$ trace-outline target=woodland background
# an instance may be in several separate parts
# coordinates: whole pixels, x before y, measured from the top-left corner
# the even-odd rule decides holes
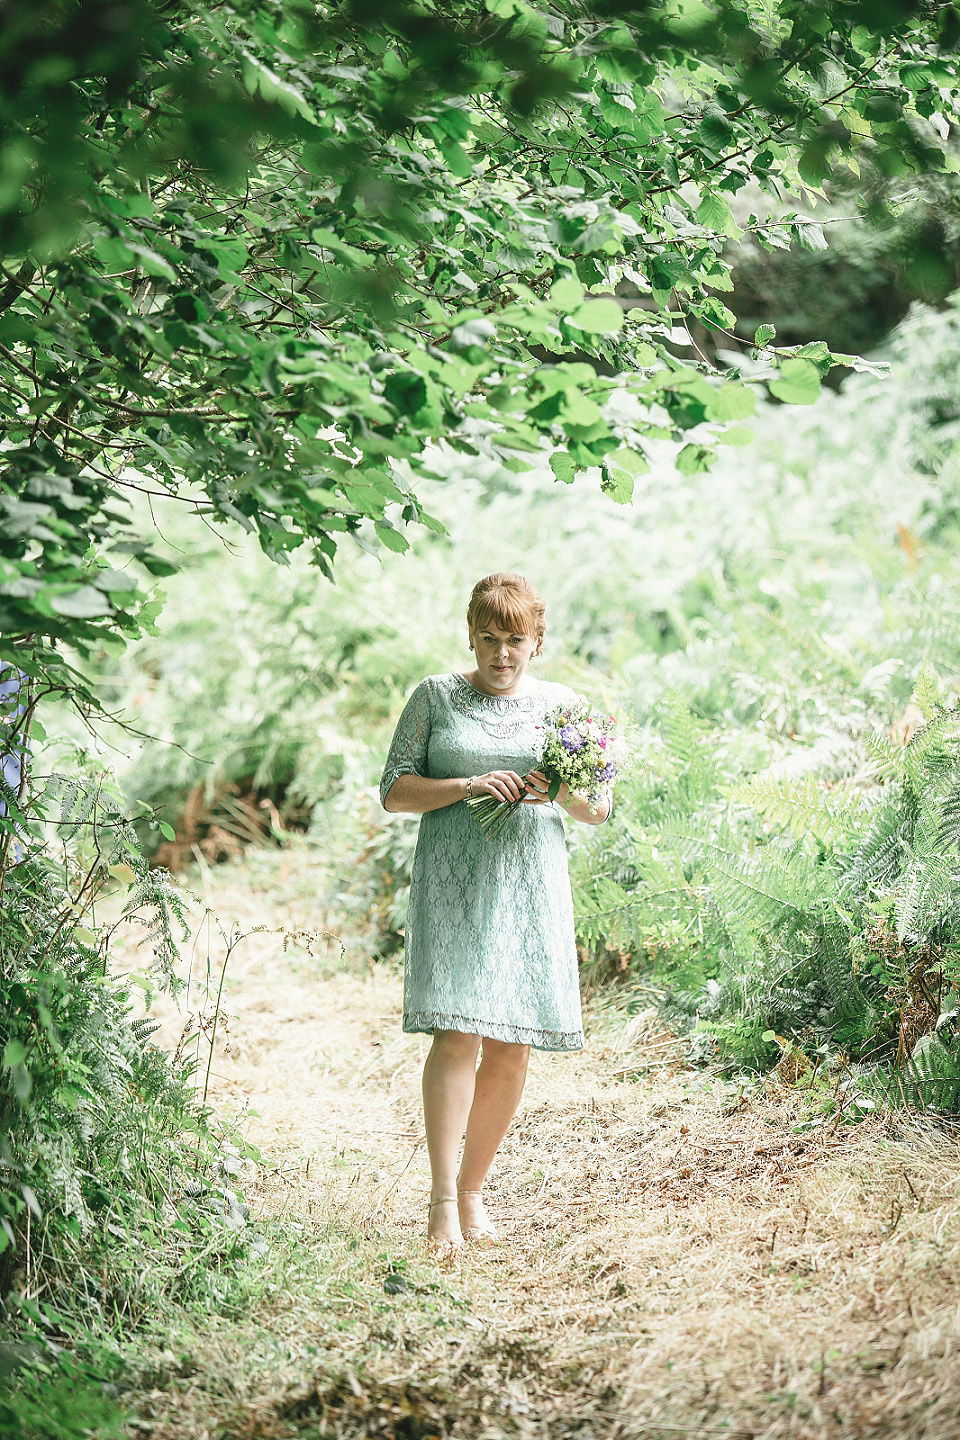
[[[240,1174],[258,1155],[237,1121],[207,1102],[220,999],[215,973],[176,1053],[150,1041],[152,996],[182,991],[196,877],[264,852],[312,866],[314,916],[301,925],[298,890],[275,889],[275,922],[304,956],[334,933],[348,972],[397,967],[417,820],[380,811],[375,784],[402,700],[424,674],[465,664],[463,609],[474,579],[494,569],[522,570],[549,599],[545,675],[568,682],[621,715],[635,756],[609,826],[569,836],[585,996],[633,1017],[653,1005],[690,1067],[723,1083],[793,1086],[798,1135],[899,1114],[946,1132],[960,1109],[960,416],[956,54],[960,20],[953,5],[764,4],[319,6],[275,1],[246,6],[7,4],[0,47],[2,148],[0,656],[5,673],[0,946],[0,1274],[9,1333],[0,1362],[19,1376],[0,1414],[27,1437],[105,1434],[123,1423],[116,1383],[169,1275],[180,1276],[176,1305],[196,1304],[207,1268],[244,1276],[257,1252]],[[149,1285],[122,1257],[152,1255]]]

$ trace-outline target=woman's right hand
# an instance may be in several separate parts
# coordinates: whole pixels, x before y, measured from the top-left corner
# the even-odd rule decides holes
[[[527,793],[525,783],[515,771],[497,770],[481,776],[474,777],[472,788],[474,796],[489,794],[499,801],[512,801],[522,799]]]

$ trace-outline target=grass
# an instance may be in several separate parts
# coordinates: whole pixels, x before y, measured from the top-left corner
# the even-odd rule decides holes
[[[784,1071],[762,1083],[733,1084],[689,1067],[651,1009],[630,1015],[624,992],[593,998],[587,1010],[588,1048],[581,1056],[535,1055],[521,1111],[491,1178],[489,1204],[506,1240],[440,1263],[423,1241],[428,1172],[420,1131],[419,1072],[427,1041],[400,1033],[400,974],[321,941],[305,949],[277,932],[331,928],[312,900],[310,848],[250,853],[245,861],[194,877],[225,926],[254,932],[231,952],[210,1078],[210,1099],[262,1154],[262,1164],[232,1158],[250,1214],[244,1256],[210,1270],[184,1303],[158,1303],[133,1332],[114,1337],[116,1404],[133,1417],[124,1433],[169,1440],[284,1440],[288,1437],[606,1436],[667,1440],[675,1436],[825,1437],[884,1436],[953,1440],[960,1428],[957,1303],[960,1274],[960,1165],[956,1133],[899,1115],[876,1114],[852,1126],[836,1113],[804,1128],[812,1103]],[[198,974],[218,988],[229,938],[210,926],[199,937],[187,1007],[206,1012]],[[175,1045],[186,1018],[163,1002],[158,1040]]]

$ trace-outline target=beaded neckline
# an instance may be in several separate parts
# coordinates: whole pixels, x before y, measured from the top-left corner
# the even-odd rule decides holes
[[[454,709],[478,723],[489,735],[499,740],[510,740],[542,717],[548,704],[544,691],[538,683],[537,689],[521,695],[507,696],[491,695],[476,689],[461,673],[455,672],[450,677],[453,683],[448,696]]]

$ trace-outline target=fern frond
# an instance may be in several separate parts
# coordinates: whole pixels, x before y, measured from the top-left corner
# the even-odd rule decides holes
[[[681,696],[671,692],[665,698],[660,728],[664,745],[671,758],[688,765],[695,762],[701,754],[707,737],[701,723],[697,721],[692,712]]]
[[[150,1037],[161,1028],[160,1022],[146,1017],[132,1020],[130,1024],[130,1029],[136,1040],[142,1044],[146,1044]]]
[[[949,775],[957,763],[956,733],[960,724],[960,711],[955,709],[939,712],[915,732],[904,749],[904,760],[903,765],[905,777],[914,789],[921,790],[932,779]]]
[[[921,1037],[916,1043],[903,1071],[894,1073],[887,1082],[893,1099],[897,1102],[951,1114],[960,1113],[960,1051],[933,1032]]]
[[[916,679],[912,699],[928,722],[943,713],[943,688],[935,671],[926,663]]]
[[[960,847],[960,778],[950,788],[940,804],[939,822],[936,835],[936,844],[943,849]]]
[[[814,891],[812,884],[816,871],[811,858],[797,845],[780,847],[766,846],[753,854],[744,851],[741,843],[724,827],[712,834],[702,823],[699,827],[688,825],[679,831],[666,826],[662,832],[665,838],[670,837],[679,852],[699,859],[708,880],[715,882],[721,877],[729,882],[728,895],[740,891],[757,905],[756,918],[767,920],[785,907],[798,911],[806,910],[812,900]],[[749,908],[751,902],[744,897],[737,909]]]
[[[895,914],[898,939],[902,942],[923,943],[948,911],[957,904],[957,892],[960,879],[956,866],[941,855],[928,852],[912,860],[903,876],[895,898]]]
[[[728,797],[733,803],[747,807],[764,819],[796,835],[810,834],[827,848],[837,848],[856,837],[866,819],[875,809],[874,799],[848,782],[829,789],[812,774],[793,780],[762,774],[727,790]]]
[[[641,879],[628,889],[608,875],[599,875],[574,890],[575,921],[578,937],[589,942],[607,940],[626,949],[641,947],[653,931],[661,929],[664,917],[674,915],[678,906],[687,911],[696,906],[696,897],[681,868],[649,863],[643,867]]]
[[[159,973],[165,985],[175,994],[184,985],[176,975],[175,967],[179,957],[179,945],[189,937],[190,930],[184,895],[174,887],[167,872],[160,870],[149,871],[145,866],[129,894],[123,912],[123,917],[145,927],[146,939],[154,954],[153,968]],[[174,934],[175,923],[179,927],[180,941]]]
[[[915,799],[899,789],[886,802],[875,816],[859,846],[847,862],[846,873],[841,889],[843,893],[859,897],[894,885],[909,855],[918,817]]]
[[[904,747],[894,743],[886,732],[881,730],[869,730],[864,733],[863,742],[874,771],[883,782],[893,780],[903,769]]]

